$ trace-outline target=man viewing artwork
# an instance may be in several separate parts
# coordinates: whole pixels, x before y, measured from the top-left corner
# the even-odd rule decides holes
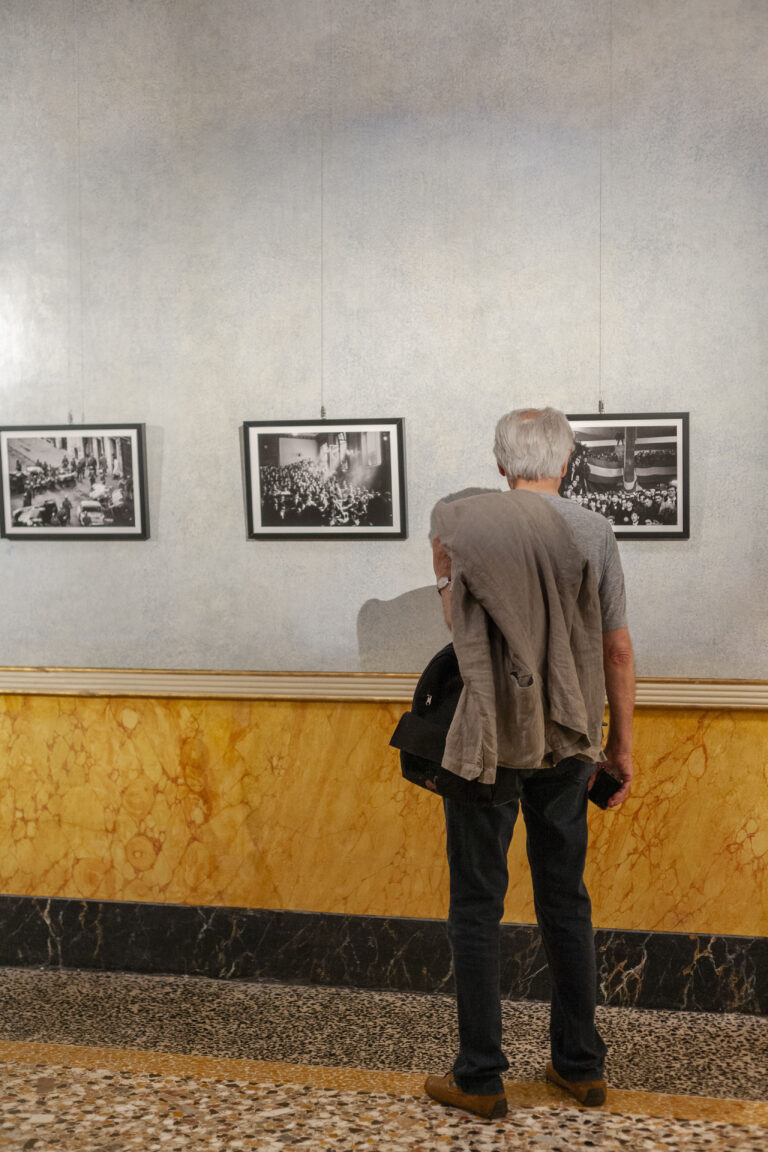
[[[564,413],[547,408],[513,410],[498,421],[493,452],[510,490],[439,503],[434,516],[433,561],[445,618],[451,630],[464,686],[446,741],[442,767],[469,780],[493,784],[498,772],[513,773],[517,797],[496,805],[444,797],[450,884],[449,927],[457,992],[459,1050],[449,1075],[428,1077],[424,1088],[433,1099],[493,1119],[507,1114],[502,1075],[510,1067],[503,1053],[500,988],[500,927],[508,881],[507,856],[519,808],[524,816],[536,914],[553,984],[550,1025],[551,1058],[545,1076],[589,1107],[606,1101],[605,1045],[595,1025],[596,965],[590,900],[583,879],[587,845],[587,803],[599,767],[609,770],[619,783],[607,806],[614,809],[628,797],[633,776],[631,747],[635,683],[632,645],[626,621],[624,579],[612,526],[604,516],[557,494],[575,441]],[[610,719],[605,747],[601,750],[603,709],[607,694]]]

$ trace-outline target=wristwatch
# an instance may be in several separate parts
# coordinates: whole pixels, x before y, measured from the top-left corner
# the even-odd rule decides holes
[[[444,589],[451,586],[452,582],[451,578],[446,576],[438,578],[436,587],[440,595]]]

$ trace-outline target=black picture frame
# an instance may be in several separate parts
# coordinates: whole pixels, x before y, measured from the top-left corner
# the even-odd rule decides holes
[[[689,412],[665,413],[580,414],[568,416],[576,442],[559,494],[592,508],[609,519],[618,538],[640,540],[689,539]]]
[[[374,419],[247,421],[242,425],[248,537],[252,539],[402,539],[407,537],[404,418]]]
[[[0,536],[15,540],[146,540],[149,536],[149,520],[146,469],[145,425],[141,424],[17,425],[0,427]]]

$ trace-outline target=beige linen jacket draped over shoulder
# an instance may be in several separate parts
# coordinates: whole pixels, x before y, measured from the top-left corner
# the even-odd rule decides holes
[[[452,562],[451,612],[453,639],[464,686],[446,742],[443,767],[465,778],[492,784],[498,766],[532,770],[572,757],[595,762],[605,759],[601,751],[605,691],[603,674],[601,617],[596,580],[567,523],[547,501],[527,489],[486,494],[437,505],[433,526]]]

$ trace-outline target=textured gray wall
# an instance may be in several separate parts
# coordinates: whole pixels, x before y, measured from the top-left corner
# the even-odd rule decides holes
[[[142,421],[148,424],[152,539],[146,543],[1,542],[0,664],[258,669],[357,669],[418,669],[426,644],[441,636],[437,597],[407,598],[432,582],[427,533],[430,508],[443,492],[495,482],[491,446],[495,418],[507,408],[542,401],[573,411],[596,410],[600,379],[608,412],[691,410],[691,540],[622,543],[640,673],[652,676],[764,677],[768,619],[765,594],[768,299],[767,4],[758,0],[363,0],[0,0],[0,424],[66,421]],[[238,428],[243,420],[318,417],[320,403],[321,249],[323,253],[325,399],[329,417],[406,417],[410,539],[390,542],[247,542],[245,534]],[[395,615],[390,643],[380,622]]]

